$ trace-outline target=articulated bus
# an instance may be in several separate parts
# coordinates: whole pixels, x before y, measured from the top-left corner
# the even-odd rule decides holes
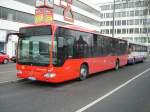
[[[141,44],[130,42],[128,42],[128,64],[134,64],[140,62],[142,62],[147,58],[148,54],[148,50],[147,46]]]
[[[127,41],[115,38],[113,38],[98,34],[86,29],[75,26],[59,26],[55,24],[50,25],[39,25],[21,28],[19,32],[14,34],[19,36],[18,44],[17,57],[17,62],[16,66],[17,70],[17,77],[20,78],[56,83],[63,82],[68,80],[77,79],[83,80],[87,78],[87,76],[97,72],[104,71],[110,69],[116,69],[127,64],[128,53],[127,48]]]

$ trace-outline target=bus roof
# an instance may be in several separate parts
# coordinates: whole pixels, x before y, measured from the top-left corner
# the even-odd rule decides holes
[[[58,27],[62,27],[75,30],[86,32],[92,33],[96,33],[96,30],[93,30],[86,28],[74,25],[59,25],[52,23],[54,24],[50,24],[52,25],[56,25]],[[51,25],[49,24],[39,24],[37,25],[33,24],[31,25],[30,25],[23,27],[20,28],[28,28],[32,27],[45,26],[49,26]]]
[[[27,26],[21,28],[25,28],[35,27],[42,26],[48,26],[55,25],[57,27],[61,27],[70,29],[79,31],[84,32],[91,33],[99,35],[110,38],[114,38],[115,37],[107,36],[105,35],[100,33],[95,30],[92,30],[87,28],[74,25],[58,25],[54,23],[50,24],[40,24],[36,25],[34,24]],[[122,39],[118,38],[115,38],[115,39],[127,41],[127,40]]]
[[[146,46],[148,46],[142,43],[130,41],[128,39],[128,44],[134,44],[137,45]]]

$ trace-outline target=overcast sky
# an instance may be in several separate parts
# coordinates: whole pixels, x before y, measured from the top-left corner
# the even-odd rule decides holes
[[[114,0],[88,0],[92,3],[95,4],[99,3],[112,2]]]

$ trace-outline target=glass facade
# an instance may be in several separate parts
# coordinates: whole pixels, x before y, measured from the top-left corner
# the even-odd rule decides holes
[[[0,18],[3,19],[12,21],[26,23],[30,24],[34,22],[34,15],[27,13],[22,12],[7,8],[3,7],[0,7]]]
[[[144,10],[139,10],[135,9],[137,10],[127,11],[116,11],[115,13],[115,17],[130,17],[135,16],[133,17],[139,16],[150,15],[150,10],[142,9]],[[111,12],[106,12],[108,13],[103,13],[102,16],[102,18],[112,18],[113,17],[113,13]]]
[[[136,42],[140,42],[145,43],[150,42],[149,40],[150,36],[150,10],[148,0],[128,0],[130,1],[124,0],[116,0],[115,9],[115,37],[119,37],[122,36],[121,38],[132,40]],[[111,24],[113,17],[112,18],[113,12],[113,6],[114,8],[113,2],[109,2],[111,3],[101,4],[100,4],[102,20],[100,26],[101,24],[102,32],[105,34],[112,34],[112,25],[114,24]],[[109,33],[108,31],[109,29]]]
[[[35,0],[14,0],[16,1],[23,2],[21,3],[27,4],[33,6],[35,6]]]
[[[115,4],[115,8],[118,9],[131,8],[133,8],[138,7],[136,8],[141,7],[145,7],[147,5],[148,1],[146,0],[145,1],[143,0],[132,2],[134,1],[128,1],[124,0],[126,1],[122,1],[120,2]],[[107,5],[105,5],[101,6],[101,10],[112,10],[114,6],[112,5],[114,4],[109,5],[111,4]]]
[[[86,4],[85,4],[82,2],[78,0],[73,0],[73,5],[80,8],[81,9],[82,9],[93,14],[97,16],[98,15],[100,15],[100,12],[97,10],[91,7],[90,7]]]

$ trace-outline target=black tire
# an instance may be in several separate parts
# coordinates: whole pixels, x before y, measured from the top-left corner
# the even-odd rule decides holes
[[[119,65],[119,60],[117,60],[115,66],[115,68],[116,72],[119,68],[120,64]]]
[[[3,62],[3,64],[7,64],[8,63],[8,59],[4,59]]]
[[[142,64],[144,61],[144,56],[141,61]]]
[[[83,64],[82,64],[80,68],[80,75],[79,80],[82,81],[86,79],[88,75],[88,69],[87,65]]]

